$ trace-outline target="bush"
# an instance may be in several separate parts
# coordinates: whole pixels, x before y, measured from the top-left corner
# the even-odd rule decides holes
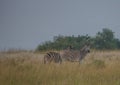
[[[105,28],[101,31],[103,32],[99,32],[95,35],[97,36],[92,37],[88,35],[83,35],[79,36],[81,35],[76,36],[72,35],[73,36],[61,36],[63,35],[54,36],[53,40],[51,41],[47,41],[39,45],[38,46],[36,49],[38,51],[54,50],[61,50],[66,48],[71,45],[71,47],[72,45],[74,49],[80,49],[83,45],[87,44],[87,43],[91,45],[91,49],[92,48],[100,50],[107,50],[120,49],[120,40],[116,38],[115,39],[114,33],[113,31],[107,28]]]

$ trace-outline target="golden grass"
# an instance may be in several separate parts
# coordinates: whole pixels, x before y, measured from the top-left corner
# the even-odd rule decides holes
[[[61,64],[57,64],[53,63],[49,64],[43,64],[42,60],[44,54],[28,52],[7,53],[0,53],[0,85],[120,85],[120,51],[93,51],[84,59],[80,65],[76,62],[74,63],[68,62],[64,62]]]

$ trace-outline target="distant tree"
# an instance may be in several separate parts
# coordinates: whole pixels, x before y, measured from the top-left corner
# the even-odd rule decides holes
[[[116,45],[114,36],[114,32],[111,32],[113,31],[107,28],[105,28],[101,31],[103,32],[99,32],[96,34],[95,43],[94,43],[96,48],[99,49],[115,49],[117,45]]]
[[[52,50],[59,50],[68,48],[68,46],[72,46],[74,50],[75,49],[79,49],[86,44],[91,44],[91,47],[97,49],[102,49],[100,50],[107,49],[120,49],[120,40],[115,38],[114,33],[113,31],[108,28],[103,28],[102,32],[98,32],[95,37],[92,37],[87,34],[88,35],[83,35],[73,36],[75,35],[69,36],[64,36],[62,35],[54,36],[52,43],[51,41],[47,41],[42,44],[38,45],[37,49],[35,49],[39,51]]]

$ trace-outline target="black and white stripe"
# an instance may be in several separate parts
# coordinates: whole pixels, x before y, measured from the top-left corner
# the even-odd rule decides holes
[[[49,52],[45,54],[44,59],[44,64],[53,62],[57,63],[61,63],[62,61],[60,54],[61,53],[53,52]]]
[[[78,50],[64,50],[61,56],[62,58],[62,60],[66,61],[75,62],[76,62],[76,61],[80,63],[81,60],[84,59],[88,52],[89,54],[90,50],[90,46],[89,45],[85,45],[82,49]]]

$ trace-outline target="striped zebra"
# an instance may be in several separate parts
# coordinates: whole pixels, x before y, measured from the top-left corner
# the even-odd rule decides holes
[[[60,54],[61,53],[53,52],[49,52],[45,54],[44,57],[44,64],[53,62],[58,63],[60,63],[61,65],[62,60]]]
[[[82,59],[84,59],[88,52],[89,54],[90,50],[90,45],[85,45],[82,49],[78,50],[64,50],[62,54],[61,53],[62,60],[66,61],[75,62],[79,62],[80,63]]]

